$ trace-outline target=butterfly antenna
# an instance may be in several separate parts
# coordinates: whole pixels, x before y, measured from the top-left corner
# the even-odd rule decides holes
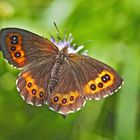
[[[55,27],[57,32],[57,36],[58,40],[61,40],[62,39],[57,25],[54,21],[54,25]]]
[[[81,46],[92,43],[93,41],[94,40],[90,40],[80,43],[74,45],[79,46],[80,46],[83,45]]]
[[[66,35],[67,31],[68,30],[64,29],[64,34],[63,41],[66,40],[67,40],[67,33]]]

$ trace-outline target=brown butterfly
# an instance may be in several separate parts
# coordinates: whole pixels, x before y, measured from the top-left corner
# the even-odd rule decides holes
[[[85,104],[87,100],[98,100],[106,97],[113,94],[115,92],[122,86],[123,80],[115,70],[107,65],[86,55],[76,53],[83,47],[78,48],[78,50],[74,50],[73,46],[71,46],[72,39],[70,35],[68,39],[66,37],[58,42],[57,42],[51,37],[51,41],[28,31],[22,29],[14,28],[5,28],[0,31],[0,47],[2,51],[4,57],[8,62],[10,64],[17,68],[23,69],[17,79],[17,88],[22,98],[28,103],[37,106],[47,104],[50,109],[55,111],[63,115],[66,115],[70,113],[75,112],[81,109]]]

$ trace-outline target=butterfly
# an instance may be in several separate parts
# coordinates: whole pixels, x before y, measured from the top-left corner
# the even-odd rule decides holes
[[[81,109],[85,104],[87,100],[99,100],[113,94],[115,92],[120,89],[123,84],[123,80],[120,76],[114,69],[107,65],[84,54],[77,53],[82,48],[74,50],[71,44],[72,39],[71,34],[67,40],[66,37],[58,42],[52,38],[49,40],[26,30],[17,28],[5,28],[0,31],[0,48],[2,52],[4,57],[10,65],[17,68],[22,70],[17,79],[16,83],[17,89],[22,97],[26,103],[36,106],[41,106],[47,104],[50,109],[64,115],[75,112]]]

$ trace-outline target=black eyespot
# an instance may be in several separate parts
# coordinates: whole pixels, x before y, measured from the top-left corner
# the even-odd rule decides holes
[[[14,35],[10,37],[11,42],[9,43],[14,44],[18,44],[18,36]]]
[[[9,38],[12,40],[18,40],[18,36],[16,35],[14,35]]]
[[[42,92],[40,92],[39,95],[40,98],[44,97],[44,93]]]
[[[95,84],[91,84],[90,87],[91,90],[96,90],[96,85]]]
[[[98,83],[98,87],[101,88],[103,87],[103,83]]]
[[[11,51],[15,51],[16,49],[16,47],[12,46],[11,49]]]
[[[53,100],[54,102],[58,102],[59,98],[57,95]]]
[[[67,100],[65,97],[62,101],[63,105],[64,104],[68,101]]]
[[[9,43],[13,44],[18,44],[18,41],[14,40]]]
[[[32,85],[32,83],[29,82],[28,85],[29,89]]]
[[[21,55],[21,53],[19,52],[17,52],[13,55],[17,58],[19,58]]]
[[[107,81],[106,77],[104,76],[102,76],[101,79],[105,84]]]
[[[109,75],[107,74],[106,73],[104,77],[109,81],[111,79]]]
[[[105,74],[105,75],[101,77],[102,81],[105,83],[110,80],[110,76],[107,74]]]
[[[33,89],[32,92],[33,95],[37,94],[36,93],[36,89]]]
[[[74,100],[74,96],[70,96],[70,101],[73,101]]]

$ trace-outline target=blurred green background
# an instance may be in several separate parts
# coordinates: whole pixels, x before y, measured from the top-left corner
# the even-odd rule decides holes
[[[26,140],[30,139],[39,140],[45,139],[46,140],[105,140],[140,140],[140,0],[89,0],[91,1],[83,0],[0,0],[0,28],[9,27],[17,27],[26,29],[45,37],[49,38],[49,33],[56,35],[56,31],[53,24],[54,20],[57,24],[61,33],[65,30],[69,33],[71,32],[75,39],[74,43],[81,43],[90,40],[94,40],[91,44],[86,45],[85,48],[89,50],[89,55],[106,63],[115,68],[125,80],[125,84],[121,90],[112,96],[99,101],[88,101],[85,107],[78,112],[69,115],[65,120],[58,114],[48,109],[47,106],[39,107],[34,107],[26,104],[19,95],[16,89],[15,82],[19,71],[13,68],[8,64],[4,60],[0,52],[0,132],[0,140]]]

